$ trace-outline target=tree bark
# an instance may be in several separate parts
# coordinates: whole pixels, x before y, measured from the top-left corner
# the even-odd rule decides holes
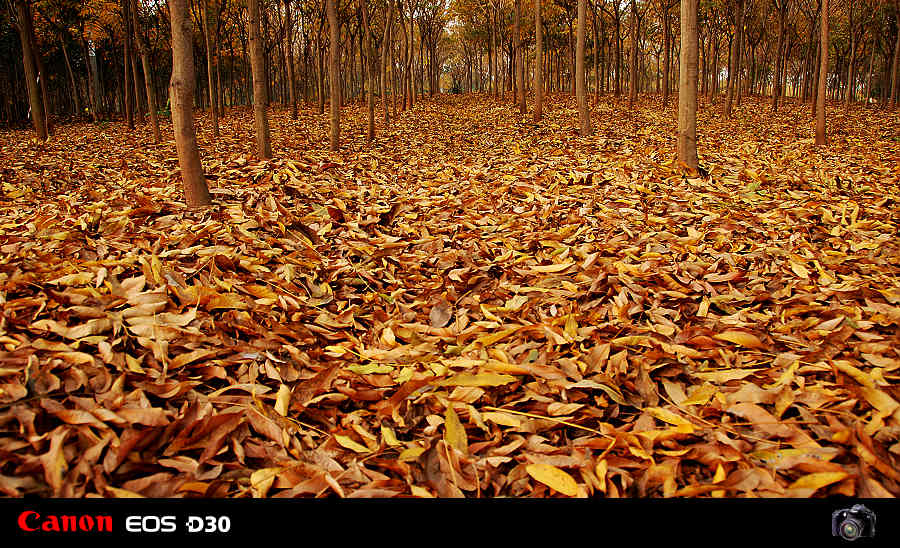
[[[697,78],[698,58],[697,17],[697,0],[681,0],[681,43],[680,60],[678,134],[677,150],[678,160],[694,170],[699,167],[696,144]]]
[[[543,43],[541,13],[541,0],[534,0],[536,52],[535,57],[535,89],[534,122],[540,122],[542,118],[543,86],[542,61],[543,63]]]
[[[129,26],[128,22],[129,16],[129,7],[127,1],[123,1],[122,6],[123,27],[124,57],[123,62],[124,70],[124,74],[122,83],[124,91],[124,106],[126,119],[128,128],[132,130],[135,128],[133,103],[132,96],[132,78],[133,66],[131,52],[131,42],[129,38]]]
[[[289,0],[285,0],[286,18],[286,38],[288,83],[289,89],[289,100],[291,104],[291,116],[294,121],[298,116],[298,111],[296,93],[296,81],[293,51],[293,20]]]
[[[329,61],[330,107],[330,124],[329,145],[331,151],[338,151],[340,146],[340,120],[341,98],[341,83],[340,78],[339,55],[340,41],[336,5],[337,0],[326,0],[326,10],[330,30]]]
[[[520,23],[521,17],[521,0],[515,0],[514,13],[514,38],[516,70],[517,101],[520,115],[526,114],[527,109],[525,93],[525,59],[524,50],[521,37],[521,27]]]
[[[825,100],[828,65],[828,45],[829,25],[828,14],[829,10],[828,5],[828,0],[822,0],[821,13],[821,58],[819,70],[819,81],[817,93],[818,99],[816,121],[816,128],[815,145],[826,145],[826,131]]]
[[[213,59],[210,36],[209,35],[210,29],[208,12],[209,10],[209,0],[203,0],[202,11],[202,16],[203,32],[205,41],[207,62],[208,96],[209,95],[210,110],[212,117],[214,134],[215,138],[220,136],[217,107],[216,109],[216,89],[215,82],[213,78]]]
[[[895,42],[891,72],[890,103],[891,107],[896,107],[898,99],[898,80],[900,80],[900,16],[899,14],[896,22],[897,30],[897,34]],[[895,3],[896,13],[900,14],[900,0],[896,0]]]
[[[381,86],[382,100],[383,116],[385,127],[389,124],[390,120],[387,106],[388,72],[388,65],[390,61],[391,39],[391,29],[393,21],[393,3],[389,1],[389,5],[386,17],[385,26],[382,43],[381,60]]]
[[[192,37],[192,25],[188,13],[187,0],[169,0],[172,35],[173,66],[170,84],[170,95],[172,119],[179,162],[181,168],[185,201],[189,207],[205,206],[211,204],[211,199],[205,179],[194,132],[194,120],[192,108],[195,82]]]
[[[45,141],[48,137],[47,121],[41,96],[36,67],[35,54],[32,48],[31,36],[33,32],[33,23],[31,11],[25,0],[16,0],[16,6],[18,22],[18,27],[23,54],[23,62],[32,120],[38,139]]]
[[[148,48],[141,30],[139,23],[137,7],[137,0],[131,0],[132,9],[131,13],[133,21],[134,31],[137,45],[141,59],[144,76],[144,81],[148,104],[148,109],[153,133],[154,143],[160,143],[161,136],[154,89],[149,57]]]
[[[638,30],[638,18],[636,0],[631,0],[631,6],[632,16],[630,32],[631,42],[630,77],[628,107],[632,109],[637,98],[638,72],[638,63],[637,59],[638,53],[638,42],[637,38]]]
[[[586,6],[587,0],[578,0],[577,5],[576,53],[575,82],[579,121],[579,134],[582,136],[588,136],[592,134],[592,130],[587,98],[586,94],[585,65],[585,58]]]
[[[781,3],[777,0],[773,0],[777,11],[778,30],[777,33],[777,46],[775,56],[775,77],[773,85],[772,104],[773,111],[777,111],[779,100],[782,94],[782,84],[784,65],[784,50],[785,20],[787,8],[787,0],[781,0]]]
[[[69,58],[63,35],[61,32],[59,36],[60,40],[60,45],[62,50],[67,73],[72,87],[75,112],[76,117],[81,115],[81,102],[80,93],[74,75]]]
[[[726,117],[731,117],[735,90],[739,85],[739,78],[741,67],[741,59],[743,32],[743,24],[744,0],[737,0],[735,10],[736,10],[735,23],[735,35],[733,44],[728,83],[725,106],[725,113]]]
[[[248,0],[250,56],[253,86],[253,107],[255,123],[257,146],[257,154],[260,159],[268,161],[272,156],[269,125],[266,111],[267,101],[267,79],[265,74],[264,47],[260,30],[260,23],[259,0]]]
[[[368,68],[369,91],[367,99],[368,116],[367,133],[367,141],[371,142],[374,138],[375,134],[375,98],[374,96],[376,83],[375,80],[375,63],[376,56],[374,50],[371,30],[368,15],[367,0],[360,0],[364,26],[365,34],[366,55]]]

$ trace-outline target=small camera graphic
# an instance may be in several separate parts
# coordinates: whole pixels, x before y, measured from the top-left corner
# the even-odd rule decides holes
[[[876,515],[862,504],[855,504],[851,508],[834,511],[832,515],[832,535],[841,537],[846,540],[851,541],[864,537],[874,537],[875,531]]]

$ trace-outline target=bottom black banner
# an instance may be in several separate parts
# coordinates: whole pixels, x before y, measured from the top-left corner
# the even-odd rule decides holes
[[[96,539],[195,537],[207,540],[241,538],[264,540],[271,536],[286,536],[304,542],[358,543],[415,543],[445,539],[449,544],[535,542],[545,539],[554,542],[666,542],[707,545],[735,542],[766,542],[781,545],[792,542],[838,545],[856,537],[853,546],[900,544],[900,503],[893,500],[718,499],[714,500],[608,499],[556,500],[509,499],[475,500],[336,500],[108,499],[0,499],[0,539],[88,537]]]

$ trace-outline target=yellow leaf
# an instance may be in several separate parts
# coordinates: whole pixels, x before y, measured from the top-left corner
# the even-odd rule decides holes
[[[410,485],[410,490],[412,495],[417,497],[424,498],[434,498],[434,496],[425,488],[413,485]]]
[[[465,429],[452,406],[448,406],[445,415],[445,423],[444,440],[451,446],[465,454],[468,452],[468,443]]]
[[[106,490],[110,493],[116,498],[145,498],[144,496],[138,493],[124,489],[110,486],[106,486]]]
[[[811,489],[815,490],[840,481],[850,476],[847,472],[819,472],[809,474],[801,477],[794,482],[788,487],[791,489]]]
[[[276,398],[276,402],[274,407],[276,412],[283,416],[287,416],[288,407],[290,402],[291,394],[290,388],[286,384],[281,384]]]
[[[423,447],[413,447],[404,450],[398,455],[398,460],[403,461],[413,461],[415,460],[424,453],[426,449]]]
[[[599,490],[605,493],[607,489],[606,484],[606,477],[608,468],[608,464],[606,459],[602,459],[598,461],[595,467],[595,474],[599,481]]]
[[[577,484],[573,478],[566,472],[554,466],[547,464],[538,463],[526,465],[526,472],[533,478],[560,493],[569,496],[576,496],[578,492]]]
[[[704,384],[692,391],[689,397],[680,403],[683,405],[705,405],[717,390],[715,386],[711,384]]]
[[[354,451],[360,453],[370,453],[371,450],[347,436],[334,434],[334,437],[337,443],[346,448]]]
[[[516,428],[520,427],[522,422],[520,418],[511,414],[499,412],[485,412],[481,414],[484,421],[490,421],[503,426],[507,426]]]
[[[390,446],[398,446],[402,443],[397,439],[395,434],[392,428],[388,426],[382,425],[381,430],[382,438],[385,443]]]
[[[497,342],[507,337],[515,332],[519,328],[512,328],[488,335],[483,336],[478,338],[476,342],[480,343],[484,346],[488,346]]]
[[[563,263],[548,265],[539,265],[530,268],[535,272],[544,273],[555,273],[560,272],[567,269],[575,264],[574,262],[566,262],[568,263]]]
[[[273,483],[277,475],[283,469],[276,467],[268,468],[259,469],[253,472],[250,477],[251,488],[253,489],[255,499],[265,497],[269,489]]]
[[[436,383],[439,386],[466,386],[471,387],[494,386],[498,386],[510,383],[517,380],[514,376],[492,373],[468,374],[462,373]]]
[[[808,279],[809,277],[809,272],[807,268],[801,264],[796,262],[791,262],[790,265],[791,269],[797,276],[801,278]]]
[[[715,474],[713,479],[713,483],[720,483],[725,480],[726,474],[724,469],[721,463],[719,463]]]
[[[764,348],[765,346],[763,342],[758,338],[755,335],[742,331],[729,330],[719,334],[714,335],[713,338],[729,342],[750,348]]]
[[[657,407],[649,407],[644,409],[654,417],[664,422],[677,426],[687,426],[691,433],[693,430],[693,425],[687,420],[671,411]]]

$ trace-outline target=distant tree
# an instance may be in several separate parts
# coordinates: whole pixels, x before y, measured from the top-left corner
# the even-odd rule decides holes
[[[195,86],[191,19],[188,16],[188,0],[169,0],[173,57],[170,87],[170,98],[173,126],[186,203],[191,207],[204,206],[211,204],[211,198],[205,179],[194,132],[193,99]]]
[[[542,117],[543,89],[543,45],[541,11],[541,0],[534,0],[536,49],[534,70],[535,76],[535,89],[534,122],[540,122]]]
[[[586,90],[585,52],[586,14],[586,6],[587,0],[578,0],[577,5],[576,55],[575,80],[576,78],[576,96],[578,109],[579,123],[579,133],[583,136],[588,136],[592,134],[592,130]]]
[[[16,0],[17,23],[23,54],[23,62],[26,80],[26,85],[33,124],[38,138],[45,141],[48,137],[47,121],[38,80],[38,72],[35,57],[35,52],[32,47],[33,27],[33,21],[30,6],[25,0]]]
[[[330,93],[330,125],[329,144],[331,152],[339,150],[340,144],[340,112],[341,106],[340,57],[340,29],[336,6],[337,0],[326,0],[326,9],[330,32],[329,57],[328,69]]]
[[[828,66],[828,38],[829,32],[828,9],[828,0],[822,0],[820,15],[821,43],[821,57],[819,71],[819,80],[817,94],[816,132],[815,141],[816,145],[824,145],[826,140],[825,98]]]
[[[681,37],[678,118],[677,156],[679,161],[694,169],[699,167],[696,144],[696,122],[697,104],[698,60],[697,0],[681,0]]]
[[[272,157],[269,125],[266,110],[268,101],[267,94],[267,78],[265,72],[264,47],[264,38],[260,30],[260,19],[259,0],[248,0],[250,57],[253,85],[253,107],[255,123],[257,146],[257,154],[260,159],[266,160]]]

